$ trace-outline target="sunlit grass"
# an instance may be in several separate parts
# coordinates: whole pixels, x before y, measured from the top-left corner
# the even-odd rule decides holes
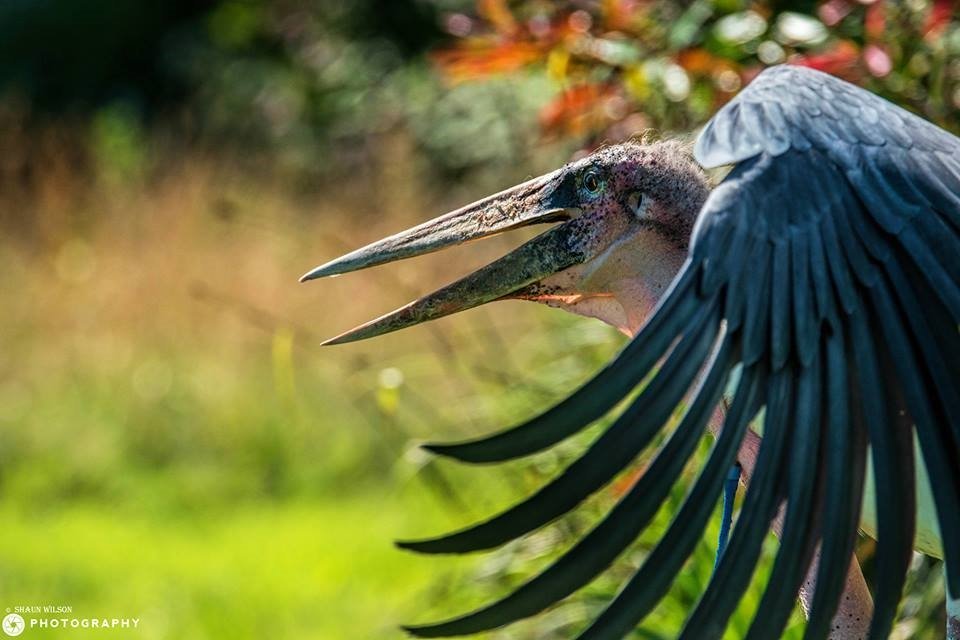
[[[358,496],[344,495],[342,500],[249,504],[228,510],[213,510],[182,516],[131,512],[102,505],[78,504],[42,513],[8,508],[1,512],[5,561],[1,570],[3,606],[39,604],[69,604],[77,617],[138,617],[143,638],[257,638],[268,637],[331,638],[400,638],[396,625],[417,615],[415,596],[439,578],[435,568],[393,548],[389,541],[396,532],[436,517],[421,501],[415,510],[411,501],[369,493]],[[37,637],[60,637],[52,630]]]

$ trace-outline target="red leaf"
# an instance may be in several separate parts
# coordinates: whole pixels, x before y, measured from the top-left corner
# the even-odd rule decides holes
[[[859,66],[859,50],[854,43],[844,40],[836,43],[831,49],[817,54],[791,56],[789,63],[812,68],[855,82],[859,80],[862,76]]]
[[[927,17],[921,31],[925,39],[929,41],[940,37],[953,17],[956,4],[956,0],[935,0],[930,12]]]

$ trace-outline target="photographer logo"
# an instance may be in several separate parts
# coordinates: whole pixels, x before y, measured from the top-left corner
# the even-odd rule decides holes
[[[23,633],[25,626],[25,622],[22,616],[15,613],[10,613],[3,618],[2,623],[3,632],[8,636],[18,636]]]

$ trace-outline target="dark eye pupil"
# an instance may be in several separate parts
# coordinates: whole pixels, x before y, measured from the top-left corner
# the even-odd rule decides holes
[[[585,185],[587,189],[591,192],[596,192],[599,188],[599,180],[595,174],[587,174],[585,181]]]

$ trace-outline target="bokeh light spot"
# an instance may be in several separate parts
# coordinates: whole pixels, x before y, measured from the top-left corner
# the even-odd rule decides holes
[[[668,99],[675,102],[679,102],[684,100],[689,96],[691,85],[689,77],[682,67],[675,64],[671,64],[666,67],[663,76],[665,93]]]
[[[761,62],[768,65],[772,65],[780,63],[784,61],[786,56],[783,48],[777,43],[771,40],[763,41],[758,47],[757,55]]]
[[[783,12],[778,18],[776,26],[776,37],[782,44],[811,46],[823,43],[828,38],[828,33],[824,24],[814,17],[794,12]]]
[[[378,382],[381,387],[387,389],[396,389],[402,386],[404,382],[404,375],[402,371],[395,367],[389,367],[381,370],[378,375]]]
[[[733,44],[741,44],[755,39],[763,35],[767,29],[767,22],[760,14],[748,10],[729,15],[717,21],[714,30],[715,35],[722,41]]]

